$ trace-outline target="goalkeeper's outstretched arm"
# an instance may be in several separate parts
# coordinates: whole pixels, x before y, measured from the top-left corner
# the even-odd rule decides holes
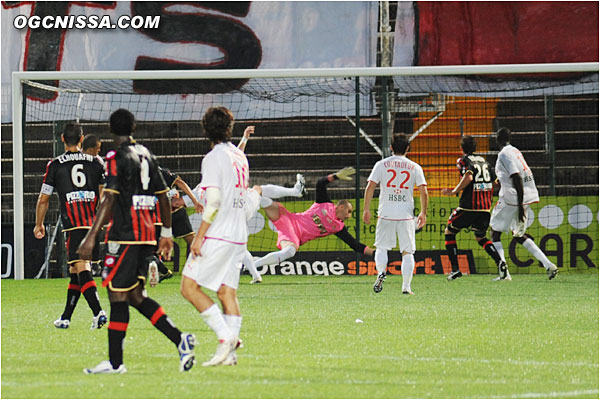
[[[375,250],[363,244],[358,241],[351,235],[346,227],[334,234],[343,241],[356,252],[361,254],[365,254],[370,256],[374,255]]]
[[[327,185],[331,182],[338,179],[345,180],[351,180],[351,176],[355,173],[355,169],[352,167],[346,167],[335,173],[330,174],[322,178],[317,182],[316,189],[316,203],[323,203],[332,202],[328,195],[327,190]]]

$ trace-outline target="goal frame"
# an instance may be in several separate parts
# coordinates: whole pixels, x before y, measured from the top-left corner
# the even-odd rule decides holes
[[[599,62],[581,63],[512,64],[431,66],[350,68],[265,69],[207,70],[116,71],[16,71],[12,73],[13,179],[14,252],[15,280],[24,280],[24,211],[22,205],[24,200],[23,159],[23,132],[24,122],[23,81],[34,80],[99,80],[116,79],[147,80],[170,79],[238,79],[269,78],[339,77],[414,76],[482,75],[499,74],[548,73],[573,72],[599,72]]]

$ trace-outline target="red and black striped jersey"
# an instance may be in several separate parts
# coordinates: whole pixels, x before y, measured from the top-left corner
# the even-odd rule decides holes
[[[156,195],[169,191],[158,169],[158,163],[153,155],[145,146],[138,144],[134,141],[129,141],[121,144],[116,151],[108,152],[106,159],[106,191],[115,193],[117,198],[113,207],[113,213],[107,233],[107,240],[123,243],[138,244],[156,244],[156,237],[154,224],[157,220],[157,208]]]
[[[105,180],[103,166],[95,157],[84,153],[68,151],[48,162],[41,189],[41,193],[51,195],[55,189],[59,198],[63,230],[68,230],[91,227],[96,214],[99,194],[99,186],[104,184]]]
[[[489,165],[483,157],[474,154],[470,154],[458,159],[456,164],[460,172],[461,177],[470,172],[474,178],[471,182],[462,192],[459,203],[459,208],[467,210],[484,210],[488,211],[492,208],[493,188],[493,182],[495,178],[494,170],[489,167]]]

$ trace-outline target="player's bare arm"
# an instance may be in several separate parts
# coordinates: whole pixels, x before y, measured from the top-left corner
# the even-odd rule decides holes
[[[175,185],[185,193],[190,199],[192,201],[197,212],[202,212],[203,208],[202,204],[198,201],[193,192],[187,183],[179,177],[174,181]],[[185,204],[184,200],[180,198],[172,199],[173,206],[178,207]],[[174,201],[177,200],[177,203]]]
[[[163,226],[161,230],[161,237],[158,241],[158,255],[164,257],[165,260],[170,260],[173,247],[173,244],[171,228],[171,205],[166,193],[165,191],[157,195],[160,211],[160,215],[165,217],[162,218]]]
[[[105,190],[96,217],[92,226],[82,241],[77,251],[83,260],[92,260],[92,252],[96,243],[96,238],[99,231],[110,219],[112,215],[114,203],[117,195],[113,190]]]
[[[471,171],[467,171],[463,176],[456,187],[452,189],[445,188],[441,190],[441,194],[444,195],[449,196],[453,196],[459,193],[467,187],[473,180],[473,175]]]
[[[34,229],[34,236],[38,239],[42,239],[45,235],[45,228],[43,224],[44,222],[45,216],[49,207],[50,195],[40,193],[37,201],[36,208],[36,221]]]
[[[525,210],[523,204],[523,199],[524,195],[522,179],[518,173],[515,173],[510,176],[513,185],[517,193],[518,211],[518,216],[520,221],[525,221]]]
[[[370,204],[374,194],[377,183],[373,181],[368,181],[367,188],[366,186],[364,197],[364,202],[363,221],[365,224],[369,224],[371,219]]]
[[[420,199],[421,211],[417,218],[417,229],[421,228],[425,225],[427,217],[428,197],[428,190],[426,185],[420,185],[418,187],[420,194]],[[471,174],[466,174],[469,175]]]
[[[241,150],[245,152],[246,145],[248,140],[255,130],[255,126],[249,126],[244,130],[243,137],[240,141],[237,147]]]

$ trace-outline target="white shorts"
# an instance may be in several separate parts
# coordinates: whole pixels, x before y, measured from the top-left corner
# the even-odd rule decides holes
[[[414,219],[395,221],[396,220],[379,219],[377,220],[375,246],[378,249],[390,250],[395,248],[398,240],[398,244],[400,252],[405,252],[413,254],[416,250],[415,233],[415,223]]]
[[[512,233],[514,237],[522,237],[525,233],[527,225],[527,212],[529,208],[529,205],[524,205],[525,213],[525,222],[519,221],[518,214],[518,206],[506,204],[502,199],[499,199],[491,214],[490,227],[495,231],[499,232]]]
[[[246,244],[237,244],[215,239],[206,239],[201,248],[202,257],[195,257],[190,252],[182,273],[186,277],[195,280],[200,286],[217,292],[222,284],[234,289],[238,288],[241,264],[246,251]]]
[[[260,195],[253,189],[249,189],[247,192],[247,202],[244,209],[246,216],[246,220],[248,221],[255,215],[258,210],[260,206]]]

